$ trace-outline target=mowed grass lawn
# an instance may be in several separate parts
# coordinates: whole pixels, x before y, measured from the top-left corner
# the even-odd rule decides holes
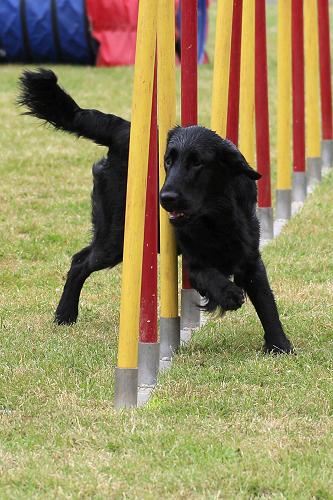
[[[332,205],[333,173],[329,175],[284,230],[282,235],[265,249],[263,253],[284,325],[297,350],[297,356],[266,356],[261,353],[262,329],[250,303],[221,320],[211,320],[193,336],[191,343],[176,356],[171,370],[159,378],[159,385],[147,407],[117,413],[113,407],[113,390],[119,316],[121,268],[98,273],[89,279],[83,291],[78,324],[69,328],[53,326],[52,319],[72,254],[88,243],[90,236],[90,214],[91,164],[105,153],[102,147],[41,127],[29,117],[20,117],[14,103],[20,66],[2,66],[0,77],[1,134],[0,247],[0,499],[50,498],[246,498],[333,499],[333,366]],[[56,67],[60,80],[83,107],[94,107],[130,118],[132,68],[105,69]],[[201,122],[208,125],[212,66],[200,68],[200,100]],[[272,139],[274,145],[275,115],[274,73],[275,11],[271,6],[268,17],[270,22]]]

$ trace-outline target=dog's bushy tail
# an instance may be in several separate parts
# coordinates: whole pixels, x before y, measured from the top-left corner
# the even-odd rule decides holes
[[[51,70],[43,69],[39,69],[35,71],[25,70],[20,77],[20,93],[17,101],[19,105],[25,106],[28,110],[24,114],[34,116],[52,125],[57,129],[63,130],[92,140],[98,144],[110,147],[118,143],[120,138],[128,142],[130,123],[117,116],[110,114],[105,114],[97,110],[89,109],[81,109],[73,99],[57,84],[57,77]]]

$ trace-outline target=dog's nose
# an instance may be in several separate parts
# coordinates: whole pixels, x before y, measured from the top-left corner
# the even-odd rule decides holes
[[[160,201],[162,206],[168,211],[169,211],[175,208],[175,206],[179,200],[180,197],[178,193],[174,191],[162,191],[160,194]]]

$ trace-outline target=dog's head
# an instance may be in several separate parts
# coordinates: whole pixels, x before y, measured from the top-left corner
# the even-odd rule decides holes
[[[258,180],[261,176],[249,166],[245,159],[235,146],[229,141],[223,139],[214,132],[201,126],[177,127],[169,132],[164,160],[166,179],[160,193],[160,202],[163,208],[169,212],[169,220],[175,225],[180,226],[203,214],[208,205],[214,204],[214,199],[227,189],[230,182],[236,176],[244,176],[248,179]]]

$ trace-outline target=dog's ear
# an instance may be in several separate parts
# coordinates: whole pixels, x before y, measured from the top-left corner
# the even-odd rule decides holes
[[[223,140],[219,152],[220,160],[229,167],[230,173],[236,175],[245,175],[253,180],[259,180],[262,176],[255,170],[249,165],[245,158],[236,147],[234,144],[227,140]]]
[[[233,166],[232,166],[237,174],[243,174],[253,180],[258,180],[263,176],[260,174],[249,165],[243,156],[239,153],[239,157],[236,161],[235,159]]]

